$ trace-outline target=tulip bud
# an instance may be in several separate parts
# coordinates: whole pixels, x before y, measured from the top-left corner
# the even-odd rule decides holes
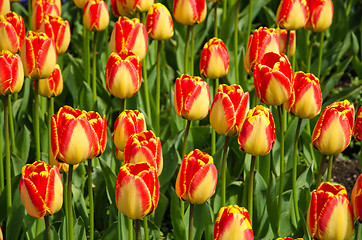
[[[44,33],[29,31],[28,35],[25,39],[23,46],[21,50],[21,58],[24,68],[24,75],[34,80],[45,78],[49,77],[54,70],[57,59],[56,49],[54,39],[50,38]]]
[[[213,234],[213,240],[229,240],[233,239],[254,240],[253,232],[249,215],[248,211],[244,208],[236,205],[231,205],[227,207],[223,207],[220,209],[216,219]]]
[[[221,84],[215,97],[211,106],[210,115],[210,122],[211,126],[215,129],[218,134],[222,135],[231,136],[239,134],[241,130],[243,123],[248,112],[250,107],[250,102],[249,93],[244,93],[242,87],[238,85],[234,85],[230,86],[223,84]]]
[[[23,66],[19,55],[11,53],[10,51],[4,50],[0,52],[0,94],[4,95],[16,93],[20,92],[23,86],[24,78]]]
[[[173,13],[175,20],[184,25],[189,25],[198,24],[204,21],[206,17],[207,8],[206,4],[206,0],[174,0],[173,9]]]
[[[332,23],[334,9],[332,0],[307,0],[308,9],[309,11],[308,20],[305,27],[308,31],[309,30],[316,32],[320,32],[325,30],[329,28]]]
[[[279,37],[280,43],[280,47],[281,53],[286,54],[287,36],[287,30],[278,28],[277,30],[276,30]],[[295,54],[296,46],[296,32],[295,30],[291,30],[290,33],[289,50],[289,55],[287,55],[291,57]]]
[[[48,164],[41,161],[37,161],[32,164],[25,165],[22,169],[22,176],[20,180],[19,186],[19,190],[22,202],[23,203],[28,214],[34,217],[42,218],[46,215],[51,215],[57,212],[61,209],[63,202],[63,189],[62,180],[59,171],[57,167],[52,167]]]
[[[110,42],[110,46],[111,52],[119,53],[125,49],[129,50],[133,52],[142,60],[145,56],[147,51],[148,41],[147,32],[145,26],[141,23],[139,19],[135,18],[134,19],[130,19],[126,17],[120,17],[117,22],[116,22],[112,31]]]
[[[55,97],[61,94],[63,90],[63,79],[61,71],[59,65],[57,64],[54,69],[52,73],[48,78],[44,79],[37,80],[35,81],[39,81],[38,90],[38,94],[45,97],[49,98],[51,97]]]
[[[278,106],[284,103],[289,99],[291,92],[291,84],[293,76],[293,73],[291,65],[288,59],[284,54],[279,54],[271,52],[266,53],[259,63],[255,65],[254,72],[254,83],[255,89],[257,96],[262,103],[270,105],[274,105]]]
[[[86,4],[89,0],[74,0],[75,5],[79,8],[82,9],[83,9]]]
[[[201,55],[200,64],[200,72],[201,76],[212,79],[215,79],[223,77],[228,73],[229,69],[229,55],[226,47],[222,40],[217,38],[213,38],[204,45]]]
[[[303,240],[303,238],[298,238],[294,239],[290,237],[286,237],[282,238],[278,238],[275,240]]]
[[[316,124],[312,134],[312,141],[313,145],[317,150],[326,155],[331,155],[340,153],[346,149],[350,142],[351,137],[353,132],[354,118],[354,106],[347,100],[340,102],[336,102],[326,107],[320,116]]]
[[[10,13],[10,1],[8,0],[0,0],[0,15],[4,15],[8,13],[9,11]]]
[[[280,42],[279,38],[275,29],[269,29],[264,27],[260,27],[259,29],[254,31],[254,33],[250,36],[244,60],[244,67],[249,75],[253,75],[254,67],[261,60],[265,53],[270,52],[280,53]]]
[[[69,164],[63,162],[59,162],[56,158],[52,157],[49,159],[49,163],[52,167],[55,166],[58,168],[60,173],[68,173],[69,171]],[[73,166],[73,170],[74,170],[80,165],[78,164],[74,165]]]
[[[300,118],[306,118],[311,119],[318,115],[321,109],[322,101],[322,95],[318,78],[317,78],[311,73],[306,74],[300,71],[295,73],[292,84],[292,89],[290,97],[288,101],[284,105],[287,111],[293,115],[297,116]]]
[[[138,56],[136,56],[132,51],[125,50],[119,53],[112,53],[109,58],[107,64],[105,74],[105,79],[107,90],[114,96],[122,99],[129,98],[133,96],[137,93],[141,86],[142,78],[141,64]]]
[[[296,30],[304,27],[308,19],[308,9],[307,4],[305,0],[281,0],[281,1],[278,8],[276,16],[276,24],[282,28],[289,30]]]
[[[183,74],[180,78],[177,78],[175,84],[174,101],[174,105],[177,115],[183,118],[191,121],[200,120],[204,119],[207,115],[209,110],[210,100],[210,92],[208,84],[199,77],[194,77],[187,75]]]
[[[125,16],[129,16],[129,12],[128,14],[127,10],[123,4],[124,3],[120,0],[111,0],[111,5],[112,11],[114,16],[118,17]]]
[[[217,171],[213,161],[213,157],[197,149],[184,156],[177,176],[176,183],[176,193],[183,201],[187,201],[193,204],[202,204],[207,200],[214,194],[216,186],[217,180]]]
[[[245,120],[241,131],[238,138],[238,142],[241,150],[254,156],[263,156],[269,153],[274,145],[276,136],[275,131],[275,126],[272,114],[270,110],[266,108],[261,105],[258,105],[249,111]]]
[[[310,203],[307,214],[307,218],[306,220],[308,231],[312,238],[315,239],[332,240],[337,239],[346,240],[350,239],[354,232],[352,208],[349,202],[347,192],[345,188],[338,184],[322,183],[317,190],[313,190]]]
[[[152,131],[142,131],[144,132],[134,134],[130,136],[125,146],[124,151],[124,163],[133,163],[146,162],[156,169],[158,177],[161,173],[163,168],[163,160],[161,143],[160,138],[156,137]]]
[[[43,1],[44,0],[40,0],[36,1],[32,10],[31,25],[31,29],[34,31],[38,31],[46,15],[49,15],[60,16],[61,12],[61,9],[57,6],[55,2]]]
[[[145,119],[143,114],[136,110],[135,111],[131,110],[126,110],[121,113],[116,120],[114,124],[114,131],[112,139],[113,139],[115,145],[119,151],[124,151],[125,146],[130,136],[136,133],[137,134],[146,131],[146,124]]]
[[[109,14],[107,4],[102,0],[91,0],[86,3],[86,4],[83,9],[83,21],[84,27],[91,31],[101,31],[105,30],[108,26],[109,22]]]
[[[146,162],[134,164],[128,163],[121,167],[116,181],[115,192],[116,204],[119,211],[131,219],[140,219],[152,213],[156,209],[159,198],[159,185],[156,170]]]
[[[147,14],[146,22],[146,26],[147,32],[149,37],[156,40],[164,40],[168,39],[172,37],[174,33],[173,28],[173,21],[171,15],[169,11],[164,5],[160,3],[155,3],[149,10]]]
[[[57,53],[61,54],[66,52],[70,43],[70,34],[71,36],[69,23],[68,21],[64,21],[61,17],[49,15],[46,15],[43,22],[42,22],[40,27],[40,31],[45,33],[49,36],[47,37],[54,39],[56,45]]]
[[[356,181],[353,188],[351,195],[351,203],[354,216],[354,217],[358,222],[362,223],[362,174],[361,174]]]
[[[24,41],[25,35],[25,30],[24,21],[22,17],[17,15],[15,12],[10,12],[5,15],[0,15],[0,50],[8,50],[13,53],[15,53],[19,52],[21,48]]]
[[[362,142],[362,107],[360,107],[358,112],[356,116],[356,120],[354,128],[354,139],[357,141]]]

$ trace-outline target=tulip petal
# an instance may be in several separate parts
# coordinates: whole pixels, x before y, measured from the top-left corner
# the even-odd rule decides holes
[[[28,179],[24,178],[26,179],[21,178],[20,183],[19,189],[21,198],[26,210],[29,214],[30,215],[34,217],[41,218],[45,215],[47,211],[46,206],[43,200],[38,192],[38,190],[33,182]]]
[[[50,171],[49,174],[46,192],[45,197],[45,202],[46,206],[50,207],[49,212],[51,214],[58,212],[62,207],[63,201],[63,187],[61,179],[60,173],[57,167],[53,167]]]
[[[201,167],[196,174],[195,174],[190,182],[189,197],[191,203],[200,204],[204,202],[208,199],[214,194],[216,186],[217,178],[217,172],[216,168],[214,164],[206,164]]]

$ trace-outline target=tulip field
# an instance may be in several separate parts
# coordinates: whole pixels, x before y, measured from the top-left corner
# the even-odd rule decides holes
[[[362,240],[362,20],[362,2],[358,0],[51,0],[0,0],[0,240],[82,239],[129,240],[137,239],[216,240],[283,239]],[[341,172],[350,177],[346,181],[331,177]],[[357,163],[345,170],[340,162]]]

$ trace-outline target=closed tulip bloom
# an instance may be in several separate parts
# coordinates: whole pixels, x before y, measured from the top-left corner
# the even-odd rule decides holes
[[[215,97],[211,106],[210,115],[210,123],[217,133],[221,135],[230,136],[236,135],[240,133],[243,123],[248,112],[250,107],[250,100],[249,93],[244,93],[242,87],[238,85],[233,85],[229,86],[224,84],[221,84]]]
[[[356,116],[356,119],[354,129],[354,139],[357,141],[362,142],[362,107],[360,107],[358,112]]]
[[[245,120],[241,131],[238,138],[238,142],[241,150],[254,156],[263,156],[269,153],[274,145],[276,136],[275,131],[275,126],[273,117],[271,111],[267,108],[263,107],[262,105],[258,105],[249,111]]]
[[[336,102],[326,107],[320,116],[316,124],[312,134],[312,141],[313,145],[317,150],[326,155],[331,155],[340,153],[347,148],[350,142],[351,137],[353,132],[354,118],[354,106],[347,100],[340,102]]]
[[[61,10],[57,5],[55,2],[39,0],[37,1],[36,1],[32,10],[31,23],[31,30],[36,31],[38,31],[46,15],[50,15],[59,16],[61,15]]]
[[[276,30],[280,40],[280,47],[281,53],[286,54],[287,33],[287,30],[278,28],[277,30]],[[296,44],[296,32],[295,30],[291,30],[290,32],[289,51],[289,55],[287,55],[291,57],[295,54]]]
[[[55,4],[59,10],[61,14],[61,0],[41,0],[42,4],[43,2],[47,2],[51,4]],[[34,9],[36,4],[39,4],[37,3],[41,1],[39,0],[32,0],[31,2],[33,10]],[[16,0],[9,0],[12,1],[18,1]]]
[[[3,236],[2,231],[0,226],[0,240],[3,240]]]
[[[8,13],[9,11],[10,13],[10,1],[8,0],[0,0],[0,15],[4,15]]]
[[[59,170],[60,173],[68,173],[69,171],[69,164],[63,162],[59,162],[56,158],[52,157],[51,157],[49,161],[49,164],[52,166],[56,166]],[[73,170],[75,170],[79,165],[78,163],[77,165],[73,165]]]
[[[313,239],[330,240],[346,240],[350,239],[354,231],[354,225],[352,209],[348,199],[347,191],[344,187],[338,184],[322,183],[318,188],[312,192],[310,204],[308,209],[306,222],[309,233]]]
[[[90,154],[88,158],[92,159],[93,158],[102,155],[105,149],[107,140],[107,125],[106,116],[104,115],[101,117],[98,112],[88,111],[90,112],[86,112],[86,118],[90,125],[93,131],[93,135],[95,135],[96,141],[96,142],[93,146]]]
[[[128,16],[130,15],[127,11],[126,7],[123,5],[122,0],[111,0],[111,5],[112,11],[114,16],[119,17],[124,16]]]
[[[121,167],[116,181],[115,192],[116,204],[120,212],[131,219],[140,219],[152,213],[156,209],[159,198],[159,184],[156,170],[146,162],[134,164],[128,163]]]
[[[134,15],[138,12],[146,12],[151,8],[154,3],[154,0],[116,0],[120,5],[121,3],[122,7],[127,14],[128,15]]]
[[[362,223],[362,174],[361,174],[356,181],[353,188],[351,195],[351,203],[354,216],[354,217],[358,222]]]
[[[61,17],[50,15],[46,15],[40,27],[40,31],[46,33],[50,38],[54,39],[56,45],[57,53],[61,54],[66,52],[70,43],[70,39],[71,35],[69,23],[68,21],[64,21]]]
[[[83,9],[86,4],[89,0],[74,0],[74,3],[78,8]]]
[[[20,92],[23,86],[24,78],[23,66],[19,55],[11,53],[10,51],[4,50],[0,52],[0,94],[3,95],[11,94]]]
[[[174,101],[174,105],[177,115],[185,119],[192,121],[204,119],[207,115],[209,111],[210,99],[210,92],[208,84],[199,77],[194,77],[187,75],[183,74],[180,78],[177,78],[175,84]]]
[[[23,46],[21,50],[21,58],[24,68],[24,75],[34,80],[45,78],[49,77],[53,71],[55,67],[57,59],[56,47],[53,39],[49,37],[44,33],[29,31],[28,35],[25,39]]]
[[[213,38],[205,44],[201,53],[200,66],[200,72],[201,76],[212,79],[215,79],[223,77],[228,73],[229,69],[229,56],[228,51],[225,45],[221,39]]]
[[[175,19],[175,20],[184,25],[189,25],[198,24],[204,21],[205,20],[207,11],[206,0],[174,0],[173,9],[173,15]]]
[[[156,40],[164,40],[168,39],[172,37],[174,33],[173,26],[173,21],[171,15],[169,11],[164,5],[160,3],[155,3],[149,10],[147,14],[146,22],[146,26],[147,32],[149,37]]]
[[[303,238],[298,238],[294,239],[290,237],[286,237],[282,238],[278,238],[275,240],[303,240]]]
[[[288,101],[284,105],[287,111],[293,115],[297,116],[300,118],[306,118],[311,119],[318,115],[321,109],[322,101],[322,95],[318,78],[316,78],[312,73],[306,73],[299,71],[294,74],[292,85],[292,89],[290,97]]]
[[[256,29],[253,34],[249,38],[248,45],[245,56],[244,61],[244,67],[249,75],[253,75],[254,67],[261,60],[265,53],[270,52],[280,53],[280,41],[277,33],[275,29],[269,29],[264,27],[260,27],[257,31]]]
[[[131,135],[126,144],[124,150],[124,163],[133,163],[146,162],[156,169],[158,177],[161,173],[163,168],[163,160],[161,143],[160,138],[155,136],[155,134],[151,131],[145,131]]]
[[[15,53],[19,52],[23,44],[25,36],[25,30],[24,21],[22,17],[18,15],[14,12],[10,12],[5,15],[0,15],[0,50],[8,50],[13,53]]]
[[[110,42],[110,46],[111,52],[119,53],[125,49],[129,50],[133,52],[138,56],[139,56],[140,60],[143,60],[146,54],[148,45],[148,40],[146,27],[141,23],[139,19],[136,18],[130,19],[126,17],[120,17],[117,22],[116,22],[112,31]]]
[[[289,30],[296,30],[304,27],[308,19],[308,8],[306,0],[281,0],[277,11],[276,18],[276,24],[282,28]]]
[[[62,180],[59,171],[57,167],[52,167],[48,164],[41,161],[37,161],[32,164],[25,165],[22,169],[22,176],[20,180],[19,186],[19,190],[22,202],[23,203],[28,214],[34,217],[42,218],[46,215],[51,215],[57,212],[61,209],[63,202],[63,189]]]
[[[114,131],[112,139],[113,139],[114,143],[118,150],[123,151],[130,136],[136,133],[137,134],[146,131],[146,124],[144,116],[142,113],[136,110],[125,110],[118,116],[114,124]]]
[[[91,0],[86,3],[86,4],[83,9],[83,23],[85,28],[91,31],[101,31],[105,30],[108,26],[109,22],[109,14],[107,4],[102,0]]]
[[[193,204],[202,204],[207,200],[214,194],[216,186],[217,180],[217,171],[213,161],[213,157],[197,149],[192,151],[187,155],[184,156],[177,176],[176,183],[176,193],[178,197],[185,201],[189,202]]]
[[[125,50],[119,53],[112,53],[109,58],[107,64],[105,74],[105,79],[107,90],[114,96],[122,99],[129,98],[133,96],[137,93],[141,86],[142,78],[141,64],[138,56],[136,56],[132,51]]]
[[[248,211],[244,208],[236,205],[231,205],[227,207],[223,207],[220,209],[215,222],[213,234],[213,240],[235,240],[239,239],[244,240],[254,240],[253,232],[249,215]]]
[[[307,0],[309,15],[308,20],[305,27],[308,31],[309,30],[316,32],[320,32],[323,31],[327,29],[331,26],[333,18],[334,9],[332,0]]]
[[[47,78],[38,80],[39,81],[38,90],[39,95],[49,98],[51,97],[55,97],[61,94],[63,90],[63,79],[61,71],[59,65],[57,64],[54,69],[53,73]]]

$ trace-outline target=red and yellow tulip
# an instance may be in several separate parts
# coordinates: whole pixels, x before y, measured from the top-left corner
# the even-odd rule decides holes
[[[32,9],[31,24],[31,29],[34,31],[38,31],[40,28],[40,26],[44,19],[46,15],[50,15],[59,16],[61,15],[61,8],[59,8],[57,4],[53,1],[48,1],[38,0],[33,2],[35,3],[34,4]]]
[[[238,140],[239,145],[241,150],[254,156],[263,156],[269,153],[274,145],[276,136],[274,120],[271,111],[267,108],[263,107],[262,105],[258,105],[249,111],[243,124],[242,129],[239,135]]]
[[[208,84],[199,77],[194,77],[187,75],[183,74],[180,78],[177,78],[175,84],[174,101],[174,105],[177,115],[183,118],[191,121],[200,120],[206,117],[209,111],[210,99],[210,92]]]
[[[174,33],[173,28],[173,21],[171,15],[169,11],[163,4],[159,3],[155,3],[149,10],[147,14],[146,23],[146,27],[148,34],[149,37],[156,40],[164,40],[168,39],[172,37]]]
[[[361,223],[362,221],[362,174],[361,174],[356,181],[352,190],[351,197],[351,203],[354,217],[357,221]]]
[[[217,133],[221,135],[230,136],[236,135],[240,133],[243,123],[248,112],[250,107],[250,100],[249,93],[244,93],[242,87],[238,85],[233,85],[229,86],[224,84],[221,84],[215,97],[211,106],[210,115],[210,123]]]
[[[275,240],[303,240],[303,238],[296,238],[296,239],[289,237],[286,237],[282,238],[278,238]]]
[[[347,191],[344,187],[338,184],[322,183],[318,188],[312,192],[310,204],[308,209],[306,223],[310,235],[313,239],[334,240],[334,239],[347,240],[353,235],[354,229],[354,225],[352,209],[348,199]]]
[[[16,12],[10,12],[4,15],[0,15],[0,50],[8,50],[13,53],[15,53],[19,52],[23,44],[25,36],[25,27],[23,18],[15,13]]]
[[[4,15],[8,13],[9,11],[10,13],[10,0],[0,0],[0,15]]]
[[[282,28],[289,30],[296,30],[304,27],[308,19],[308,8],[306,0],[281,0],[277,11],[276,18],[276,24]]]
[[[3,95],[11,94],[20,92],[22,88],[24,80],[24,75],[23,66],[19,55],[11,53],[10,51],[4,50],[0,52],[0,94]]]
[[[63,202],[63,189],[62,180],[59,171],[57,167],[52,167],[48,164],[41,161],[37,161],[32,164],[25,165],[22,169],[22,176],[20,180],[19,189],[21,199],[23,203],[28,214],[34,217],[42,218],[46,215],[51,215],[57,212],[61,209]]]
[[[213,238],[215,240],[231,240],[235,239],[252,240],[254,239],[253,232],[249,215],[248,211],[244,208],[236,205],[229,205],[231,206],[223,207],[220,209],[214,225]]]
[[[307,30],[311,30],[315,32],[319,32],[323,31],[327,29],[331,26],[333,18],[334,9],[332,0],[307,0],[308,9],[309,11],[308,20],[305,27]]]
[[[192,204],[202,204],[207,200],[214,194],[216,186],[217,180],[217,171],[213,161],[213,157],[197,149],[184,156],[177,176],[176,183],[176,193],[179,198]]]
[[[207,11],[206,0],[174,0],[173,9],[173,15],[176,21],[184,25],[189,25],[198,24],[204,21],[205,20]]]
[[[313,145],[317,150],[326,155],[331,155],[339,153],[346,149],[350,142],[351,137],[353,132],[354,118],[354,106],[347,100],[345,100],[340,102],[336,102],[326,107],[320,116],[316,124],[312,134],[312,141]]]
[[[120,12],[116,11],[120,14],[114,14],[118,17],[119,16],[132,16],[136,14],[138,12],[146,12],[151,8],[154,3],[154,0],[115,0],[113,4],[111,5],[115,5],[117,8],[122,10]]]
[[[360,107],[358,112],[356,116],[356,119],[354,129],[354,139],[357,141],[361,142],[362,140],[362,107]]]
[[[38,80],[39,82],[38,91],[39,95],[50,98],[51,97],[55,97],[61,94],[63,90],[63,79],[61,71],[59,65],[57,64],[54,69],[54,70],[51,75],[47,78]]]
[[[83,9],[86,4],[89,0],[74,0],[74,3],[78,8]]]
[[[115,192],[116,204],[120,212],[131,219],[140,219],[152,213],[156,209],[159,198],[159,184],[156,169],[145,162],[141,163],[134,164],[128,163],[121,167],[116,181]]]
[[[212,79],[215,79],[223,77],[228,73],[229,69],[229,56],[228,51],[225,45],[221,39],[216,38],[212,38],[205,44],[201,53],[200,64],[200,72],[201,76]]]
[[[284,105],[287,111],[293,115],[297,116],[301,118],[306,118],[311,119],[318,115],[321,109],[322,101],[322,95],[318,78],[316,78],[313,74],[309,73],[307,74],[303,72],[299,71],[294,74],[291,94],[289,99]]]
[[[91,31],[102,31],[106,29],[109,23],[109,14],[107,4],[102,0],[89,0],[85,5],[83,9],[83,23],[85,28]]]
[[[286,54],[287,36],[287,30],[278,28],[276,30],[280,40],[280,47],[281,53]],[[296,31],[294,30],[292,30],[288,32],[290,32],[289,51],[289,55],[287,55],[291,57],[295,54],[296,46]]]

